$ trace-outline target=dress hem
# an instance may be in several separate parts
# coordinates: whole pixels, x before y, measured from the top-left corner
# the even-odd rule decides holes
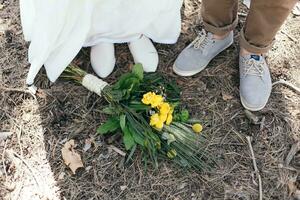
[[[89,47],[94,46],[100,43],[107,43],[120,44],[129,43],[136,40],[140,38],[140,36],[136,36],[138,37],[127,38],[126,40],[124,39],[119,39],[121,40],[114,39],[102,38],[96,41],[92,42],[87,42],[82,46],[85,47]],[[148,34],[143,34],[147,37],[153,41],[153,42],[163,44],[173,44],[177,43],[178,39],[169,39],[171,40],[166,39],[164,40],[158,39]]]

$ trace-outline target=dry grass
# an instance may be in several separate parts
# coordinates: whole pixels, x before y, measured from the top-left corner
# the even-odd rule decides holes
[[[95,136],[95,145],[88,152],[83,152],[84,140],[94,136],[96,127],[106,118],[99,112],[105,102],[82,88],[73,84],[60,81],[51,86],[41,72],[37,84],[41,88],[36,99],[24,91],[24,82],[28,68],[26,60],[27,47],[22,37],[18,13],[18,1],[1,1],[4,6],[0,13],[0,17],[9,29],[0,34],[0,106],[0,132],[11,132],[12,136],[4,141],[0,141],[0,199],[75,199],[165,199],[179,200],[194,199],[258,199],[258,182],[255,176],[250,151],[245,136],[253,137],[253,147],[263,184],[264,199],[288,199],[287,183],[290,179],[299,177],[300,163],[300,155],[296,153],[288,167],[283,163],[293,144],[300,140],[300,96],[288,88],[279,85],[274,88],[269,104],[263,111],[254,114],[264,121],[259,124],[253,124],[247,117],[239,101],[237,60],[238,44],[234,45],[215,59],[204,72],[191,78],[176,77],[171,70],[172,63],[182,48],[194,38],[196,32],[201,29],[199,10],[200,2],[195,0],[186,0],[183,12],[183,33],[177,45],[157,45],[161,58],[160,71],[176,78],[178,83],[183,89],[183,100],[194,115],[203,120],[205,131],[210,139],[210,146],[218,160],[218,166],[213,172],[199,173],[180,169],[170,163],[162,163],[157,171],[150,167],[145,171],[138,154],[136,160],[128,166],[124,166],[123,157],[108,148],[112,139]],[[283,78],[300,87],[300,43],[296,43],[287,37],[286,33],[300,41],[299,19],[291,16],[283,28],[284,33],[278,33],[278,41],[270,53],[268,59],[275,80]],[[77,149],[82,156],[86,168],[79,170],[78,175],[72,175],[70,171],[63,163],[61,156],[62,143],[72,137],[78,145]],[[130,67],[132,60],[125,45],[117,45],[118,61],[116,71],[107,81],[112,82]],[[87,48],[75,59],[84,68],[90,70]],[[113,144],[122,149],[118,138],[114,138]],[[231,95],[232,99],[224,100],[222,95]]]

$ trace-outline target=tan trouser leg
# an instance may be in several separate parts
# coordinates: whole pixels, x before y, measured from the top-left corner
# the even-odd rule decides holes
[[[276,34],[290,13],[294,6],[297,0],[252,0],[250,10],[247,18],[246,23],[241,33],[241,46],[250,52],[257,53],[266,53],[271,47],[273,43]]]
[[[241,32],[241,46],[247,50],[254,53],[266,53],[271,47],[276,34],[286,19],[295,4],[298,0],[252,0],[251,5],[245,26]],[[204,26],[206,30],[215,34],[223,34],[233,29],[237,24],[237,18],[238,0],[202,0],[202,17],[204,22]]]
[[[206,30],[215,34],[223,34],[234,29],[238,22],[237,16],[238,4],[238,0],[202,0],[202,9],[201,9],[204,26]]]

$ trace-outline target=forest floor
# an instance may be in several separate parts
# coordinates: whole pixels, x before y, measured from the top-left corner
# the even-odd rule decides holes
[[[43,71],[39,73],[37,80],[38,92],[35,97],[26,92],[25,81],[29,66],[27,59],[28,44],[24,41],[20,24],[18,0],[0,0],[0,200],[27,200],[48,199],[87,200],[98,199],[159,200],[238,199],[242,200],[259,199],[259,183],[257,174],[254,170],[250,148],[246,139],[247,135],[252,138],[252,145],[262,183],[262,192],[264,199],[280,200],[289,199],[300,193],[300,152],[300,94],[282,84],[275,85],[269,103],[262,111],[253,113],[255,117],[249,117],[241,105],[239,98],[238,55],[238,35],[244,21],[247,9],[241,5],[239,22],[235,35],[235,43],[210,63],[208,68],[194,77],[185,78],[177,76],[172,72],[172,64],[179,53],[196,35],[202,28],[200,13],[200,0],[186,0],[183,9],[183,31],[177,45],[157,45],[160,57],[159,71],[176,79],[183,92],[182,100],[193,116],[201,119],[204,126],[204,133],[208,135],[210,148],[218,161],[218,166],[211,172],[200,172],[182,169],[170,162],[161,162],[158,170],[149,166],[146,172],[138,154],[131,164],[124,166],[124,157],[113,150],[112,145],[117,148],[123,150],[123,146],[117,137],[106,139],[96,134],[96,127],[106,119],[101,110],[105,104],[104,100],[89,92],[84,88],[73,83],[60,80],[53,84],[48,82]],[[276,37],[277,41],[267,57],[272,73],[273,82],[283,79],[300,88],[300,18],[291,14]],[[61,154],[63,144],[73,138],[77,145],[76,149],[83,159],[84,167],[74,175],[64,163]],[[106,80],[111,84],[133,64],[127,45],[117,45],[117,65],[113,75]],[[83,49],[74,62],[92,73],[89,61],[89,49]],[[84,148],[86,141],[92,141],[92,147],[85,152]]]

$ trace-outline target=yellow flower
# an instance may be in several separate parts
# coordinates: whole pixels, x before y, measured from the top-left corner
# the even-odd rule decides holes
[[[164,121],[161,120],[159,114],[155,113],[157,114],[152,115],[150,119],[150,125],[158,129],[162,129],[164,124]]]
[[[159,112],[162,114],[168,114],[170,112],[171,108],[170,104],[168,103],[162,103],[159,107]]]
[[[144,103],[146,105],[152,104],[151,103],[153,99],[156,95],[154,92],[149,92],[143,95],[142,103]]]
[[[167,117],[166,124],[166,125],[170,125],[172,123],[173,119],[173,118],[172,114],[169,113]]]
[[[155,108],[161,105],[162,104],[164,99],[163,99],[162,95],[157,95],[153,92],[149,92],[145,94],[144,94],[142,99],[142,103],[144,103],[146,105],[151,105],[152,108]]]
[[[150,119],[150,124],[151,126],[155,126],[160,120],[159,116],[156,112],[156,114],[152,115]]]
[[[172,149],[167,152],[167,156],[171,159],[175,158],[177,155],[177,153],[175,149]]]
[[[160,113],[159,117],[160,119],[160,121],[164,122],[162,123],[166,122],[168,116],[169,115]]]
[[[198,134],[202,132],[203,128],[201,124],[194,124],[192,127],[193,131]]]
[[[163,121],[159,121],[155,126],[157,129],[161,130],[162,129],[164,125]]]
[[[152,108],[154,108],[158,109],[159,113],[157,113],[151,116],[150,121],[150,125],[158,129],[162,129],[164,125],[165,121],[167,125],[170,125],[173,119],[172,112],[173,114],[174,108],[168,103],[164,102],[164,99],[162,95],[157,95],[153,92],[149,92],[143,95],[143,97],[142,102],[147,105],[149,105],[150,104]]]
[[[163,103],[163,97],[160,95],[155,95],[151,100],[151,106],[152,108],[156,108],[157,107]]]

